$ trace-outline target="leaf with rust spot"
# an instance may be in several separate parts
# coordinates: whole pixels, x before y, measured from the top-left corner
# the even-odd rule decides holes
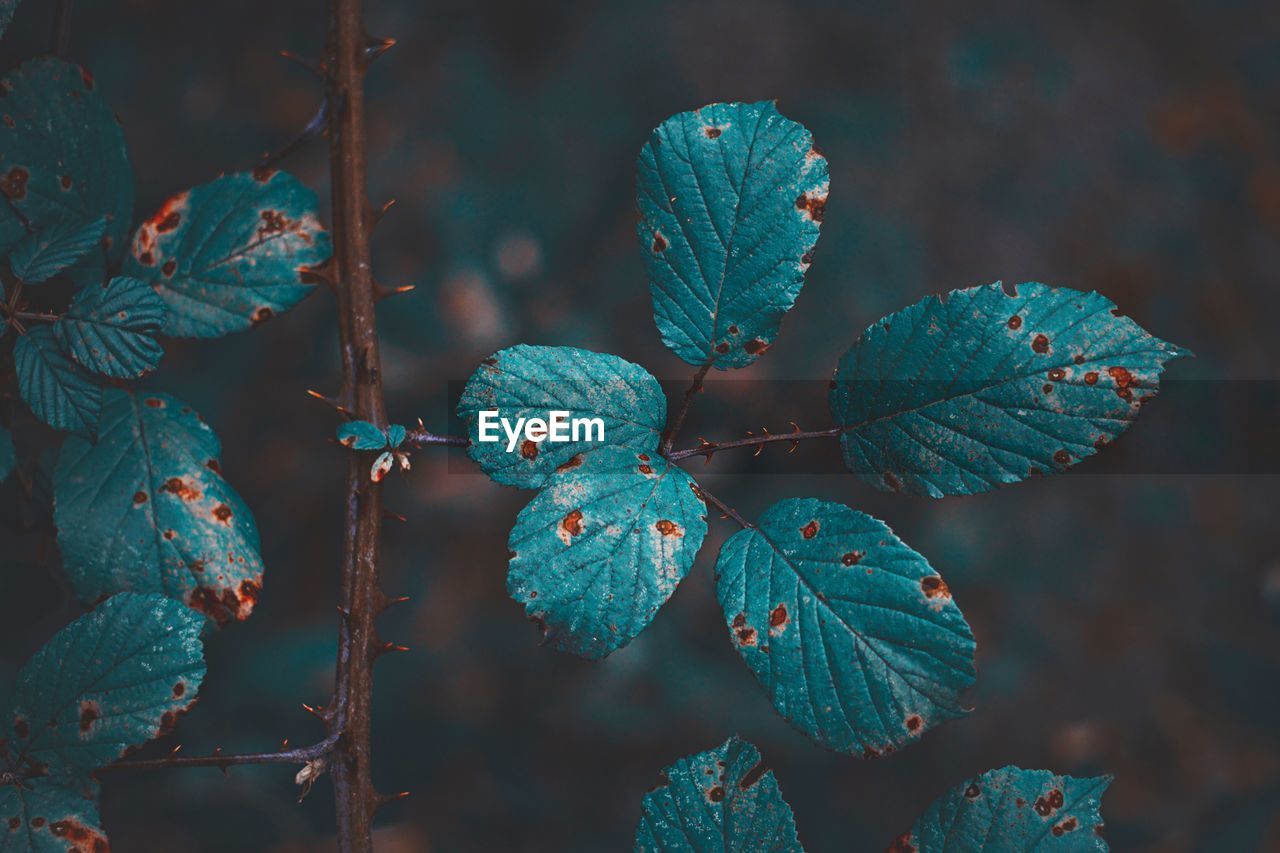
[[[34,761],[46,767],[49,776],[58,780],[85,780],[90,772],[118,758],[127,748],[140,746],[160,734],[176,715],[192,704],[206,671],[200,634],[205,620],[184,605],[162,595],[123,593],[112,597],[59,632],[20,670],[12,701],[13,732],[9,733],[9,749],[19,764]],[[22,737],[15,722],[19,719],[27,723]]]
[[[717,748],[681,759],[664,770],[661,785],[645,795],[635,843],[635,851],[691,851],[695,853],[732,853],[736,851],[769,851],[775,853],[801,851],[791,808],[783,798],[773,772],[763,765],[758,750],[735,735]]]
[[[838,364],[828,402],[837,425],[843,428],[841,444],[846,465],[875,487],[937,497],[982,492],[1044,472],[1058,472],[1093,453],[1129,426],[1143,404],[1155,395],[1165,362],[1188,352],[1148,334],[1101,295],[1029,282],[1009,296],[998,283],[931,297],[879,321],[864,332]]]
[[[581,464],[555,475],[520,513],[507,544],[512,553],[507,590],[543,628],[546,640],[558,649],[597,660],[632,641],[648,624],[690,569],[707,529],[704,503],[693,494],[691,477],[659,457],[650,457],[651,474],[639,472],[636,451],[607,446],[584,456]]]
[[[24,217],[38,234],[60,222],[88,223],[104,216],[106,251],[89,252],[69,271],[80,285],[102,281],[107,263],[120,257],[132,215],[134,195],[133,178],[121,127],[90,76],[83,68],[54,57],[30,60],[0,80],[5,121],[0,122],[0,190],[8,199],[0,204],[0,254],[6,254],[28,235]]]
[[[105,393],[98,443],[71,438],[62,446],[54,476],[54,512],[64,567],[81,598],[88,601],[124,590],[165,593],[199,610],[219,622],[248,618],[260,590],[263,570],[257,529],[248,507],[219,473],[217,437],[192,409],[171,396],[110,389]]]
[[[458,414],[467,426],[470,442],[468,453],[495,482],[527,488],[540,487],[563,465],[579,454],[588,454],[606,446],[627,447],[643,453],[655,454],[666,419],[666,399],[658,382],[646,369],[615,356],[575,348],[519,345],[498,352],[484,362],[469,380],[458,405]],[[520,418],[548,419],[550,410],[567,411],[569,418],[599,418],[603,423],[603,443],[593,431],[592,440],[531,442],[527,453],[520,446],[508,453],[508,438],[500,426],[489,433],[499,438],[493,442],[480,441],[480,411],[495,410],[514,427]],[[582,430],[580,440],[589,435]]]
[[[100,825],[97,803],[97,784],[86,780],[81,787],[73,787],[46,777],[40,777],[28,781],[26,788],[10,785],[0,786],[0,850],[4,853],[105,853],[108,849],[106,836]]]
[[[53,428],[91,437],[96,431],[102,406],[103,391],[91,375],[65,355],[56,342],[53,330],[47,326],[39,326],[29,330],[14,346],[14,361],[20,395],[37,417]]]
[[[163,323],[165,312],[164,303],[151,287],[136,279],[120,276],[103,285],[89,285],[78,292],[67,313],[54,324],[54,333],[62,348],[86,369],[114,378],[136,378],[155,369],[163,355],[163,349],[155,338]]]
[[[380,450],[387,446],[387,436],[382,430],[372,423],[360,420],[355,420],[342,423],[337,427],[336,436],[339,442],[344,446],[359,451]]]
[[[1021,853],[1103,853],[1110,848],[1097,831],[1103,824],[1099,805],[1112,777],[1073,778],[1043,770],[1026,770],[1009,766],[983,774],[950,790],[928,807],[910,830],[899,838],[897,849],[908,849],[924,853],[965,853],[976,850]]]
[[[964,715],[959,695],[974,682],[975,639],[951,596],[930,595],[921,581],[937,576],[924,558],[899,540],[883,522],[842,505],[811,499],[788,499],[772,505],[760,518],[758,527],[742,530],[725,542],[716,564],[717,594],[735,647],[768,692],[777,710],[800,730],[828,748],[859,756],[900,749],[937,723]],[[861,555],[852,564],[844,557],[852,553]]]
[[[779,114],[772,102],[715,104],[671,117],[655,130],[638,157],[637,197],[641,218],[636,228],[648,272],[656,322],[664,342],[678,357],[695,366],[709,362],[718,369],[740,368],[756,360],[776,339],[782,319],[799,295],[824,214],[829,185],[827,162],[814,148],[809,130]]]
[[[106,228],[106,217],[100,217],[87,223],[80,219],[65,219],[54,222],[44,229],[30,233],[18,242],[9,255],[9,263],[13,275],[27,284],[41,283],[69,268],[90,252],[98,248]]]
[[[158,291],[168,308],[164,330],[170,336],[212,338],[243,330],[292,308],[314,289],[314,277],[307,272],[328,260],[331,252],[330,238],[317,219],[317,196],[294,177],[279,171],[268,174],[238,173],[223,176],[172,197],[135,232],[125,272],[146,281]]]

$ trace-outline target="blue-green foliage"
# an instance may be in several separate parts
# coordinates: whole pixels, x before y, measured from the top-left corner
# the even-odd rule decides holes
[[[1058,472],[1091,455],[1125,429],[1156,390],[1164,362],[1187,352],[1150,335],[1128,318],[1116,315],[1114,304],[1104,296],[1034,283],[1022,284],[1010,296],[997,284],[951,292],[946,298],[930,297],[871,326],[839,361],[829,397],[847,466],[876,487],[936,497],[981,492],[1040,473]]]
[[[1011,766],[989,771],[954,788],[930,805],[911,829],[894,841],[889,850],[922,853],[965,853],[980,850],[996,853],[1100,853],[1109,847],[1096,831],[1102,824],[1100,801],[1112,777],[1075,778],[1041,770],[1025,770]]]
[[[638,198],[641,217],[637,230],[649,275],[656,321],[664,343],[686,362],[726,369],[745,366],[761,355],[776,338],[782,318],[798,297],[824,214],[829,182],[826,160],[814,148],[810,133],[801,125],[780,115],[772,102],[716,104],[673,116],[656,129],[638,157]]]
[[[0,426],[0,483],[4,482],[16,467],[16,452],[10,431],[6,428]]]
[[[63,444],[54,475],[54,511],[63,564],[78,594],[86,601],[125,590],[161,592],[191,605],[220,623],[249,616],[263,581],[257,528],[247,506],[220,474],[218,438],[198,414],[179,400],[164,394],[139,395],[111,388],[105,394],[98,440],[94,443],[72,437]]]
[[[514,425],[520,418],[547,418],[551,410],[568,411],[570,417],[601,418],[605,444],[655,454],[666,418],[666,401],[658,381],[643,368],[615,356],[575,348],[520,345],[499,351],[485,361],[469,380],[458,405],[458,413],[467,426],[470,442],[468,453],[496,482],[523,487],[540,487],[558,468],[602,446],[600,441],[535,442],[522,440],[513,452],[507,451],[508,439],[499,428],[497,442],[479,441],[479,419],[481,410],[495,410]]]
[[[164,321],[165,305],[153,288],[139,280],[121,276],[100,285],[88,285],[77,293],[67,313],[54,324],[54,334],[62,348],[84,367],[97,373],[116,378],[135,378],[156,368],[164,350],[155,338]]]
[[[690,568],[706,532],[705,506],[694,482],[687,474],[657,455],[608,446],[576,458],[578,463],[555,475],[520,513],[507,543],[511,553],[508,590],[544,632],[545,639],[555,647],[591,659],[601,658],[631,641],[651,620]]]
[[[0,205],[0,254],[7,254],[32,231],[40,233],[64,223],[88,223],[105,216],[105,252],[89,252],[74,269],[79,282],[101,281],[106,262],[120,257],[131,218],[134,196],[132,175],[121,129],[111,109],[99,95],[91,76],[79,66],[51,57],[30,60],[0,80],[7,121],[0,123],[0,190],[9,201]]]
[[[162,596],[126,593],[110,598],[56,634],[20,671],[6,719],[10,734],[0,758],[0,769],[25,778],[23,785],[0,785],[0,851],[36,851],[97,850],[107,848],[96,809],[97,786],[89,774],[123,754],[165,732],[177,715],[193,703],[205,673],[200,633],[204,621],[184,605]]]
[[[386,439],[387,447],[393,450],[400,447],[407,435],[407,430],[403,425],[397,424],[392,424],[387,427],[386,434]]]
[[[965,714],[958,697],[974,681],[974,638],[946,585],[922,556],[904,544],[880,521],[842,505],[810,499],[788,499],[772,505],[759,519],[758,527],[744,529],[725,542],[717,562],[717,593],[734,645],[766,689],[779,712],[802,731],[829,748],[861,755],[878,755],[901,748],[938,723]]]
[[[307,270],[325,263],[331,253],[330,237],[317,220],[316,194],[285,172],[256,171],[226,175],[174,196],[135,231],[125,272],[154,286],[168,306],[164,330],[170,336],[209,338],[247,329],[293,307],[315,288]]]
[[[785,801],[772,771],[765,767],[755,747],[735,736],[716,748],[681,759],[664,770],[656,787],[645,795],[635,843],[635,851],[673,853],[721,853],[773,851],[801,851],[791,808]]]
[[[381,429],[370,422],[359,420],[343,422],[336,430],[336,436],[341,445],[360,451],[380,450],[387,446],[388,440],[387,434]]]
[[[56,429],[90,436],[95,433],[102,404],[102,389],[92,377],[68,357],[58,346],[53,330],[45,325],[30,330],[14,344],[14,357],[19,393],[37,417]]]
[[[78,219],[66,219],[60,220],[39,231],[34,231],[23,238],[14,246],[9,256],[10,269],[16,278],[28,284],[41,283],[69,268],[91,251],[98,248],[106,227],[106,217],[100,217],[87,223]]]

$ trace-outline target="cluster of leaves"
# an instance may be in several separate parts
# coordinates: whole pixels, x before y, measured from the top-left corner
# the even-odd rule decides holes
[[[1101,295],[1030,283],[1007,290],[997,283],[926,299],[875,323],[854,342],[833,371],[829,401],[833,424],[848,468],[878,489],[935,497],[972,494],[1066,468],[1093,453],[1125,429],[1156,390],[1164,362],[1185,352],[1148,334]],[[688,572],[706,533],[706,493],[663,444],[668,412],[659,383],[649,372],[616,356],[570,348],[520,345],[487,357],[465,387],[457,411],[469,427],[469,454],[498,483],[540,490],[520,513],[510,536],[509,590],[553,646],[594,660],[607,655],[639,635]],[[975,680],[973,635],[941,576],[882,522],[842,504],[793,497],[776,503],[724,544],[715,565],[717,592],[731,640],[787,721],[829,749],[869,757],[894,752],[942,721],[964,714],[960,696]],[[648,271],[657,327],[669,349],[701,372],[747,367],[772,346],[811,262],[828,195],[828,167],[805,128],[779,114],[772,103],[719,104],[674,116],[656,129],[638,160],[639,239]],[[479,414],[490,409],[513,422],[555,409],[605,422],[605,441],[524,442],[513,452],[479,440]],[[760,839],[794,837],[780,811],[744,809],[762,832],[749,847],[774,848]],[[990,790],[1042,784],[1043,778],[996,770]],[[641,831],[640,846],[713,850],[687,841],[666,845],[657,825]],[[700,789],[701,807],[725,811],[726,805]],[[943,850],[922,825],[918,847]]]
[[[391,469],[394,463],[398,463],[403,470],[410,469],[410,460],[408,454],[399,450],[408,435],[407,428],[399,424],[391,424],[384,430],[369,422],[360,420],[353,420],[341,424],[335,433],[340,444],[357,451],[381,451],[375,459],[370,470],[370,480],[379,483]]]
[[[200,636],[205,620],[180,603],[159,594],[122,593],[107,600],[57,633],[21,670],[6,703],[9,732],[0,745],[0,849],[22,853],[107,850],[107,839],[98,824],[96,770],[170,729],[177,715],[193,704],[206,670]]]
[[[1010,766],[986,772],[953,788],[929,806],[912,827],[889,844],[887,853],[967,853],[971,851],[1105,851],[1107,846],[1097,833],[1101,826],[1100,801],[1111,777],[1074,778],[1040,770],[1026,770]],[[719,747],[681,759],[663,771],[657,786],[645,795],[635,845],[637,851],[693,851],[715,853],[737,850],[770,851],[802,851],[791,808],[785,801],[772,771],[767,768],[754,746],[734,736]]]
[[[173,197],[128,237],[134,202],[133,177],[121,128],[87,71],[60,59],[39,58],[0,78],[0,272],[6,295],[0,305],[0,330],[21,398],[39,420],[63,434],[52,476],[55,520],[63,566],[81,600],[105,602],[57,635],[23,670],[13,700],[13,735],[0,741],[0,834],[4,850],[105,850],[106,839],[97,825],[95,769],[160,733],[192,702],[204,672],[199,634],[205,625],[249,616],[261,587],[263,571],[257,530],[249,509],[220,473],[218,438],[191,407],[166,394],[136,392],[125,384],[157,368],[163,353],[160,336],[207,338],[249,328],[293,306],[316,286],[312,270],[330,257],[330,240],[316,220],[316,197],[293,177],[270,169],[225,175]],[[33,448],[16,446],[9,428],[0,427],[0,482],[7,478]],[[0,8],[0,30],[12,7]]]

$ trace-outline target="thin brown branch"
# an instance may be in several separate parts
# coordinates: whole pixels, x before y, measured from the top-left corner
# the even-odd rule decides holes
[[[678,461],[689,457],[702,455],[708,458],[723,450],[752,447],[761,448],[765,445],[778,442],[788,442],[794,445],[803,440],[838,437],[843,432],[839,426],[824,430],[802,431],[796,429],[791,432],[773,434],[766,432],[760,435],[751,435],[743,439],[721,442],[709,442],[703,439],[698,446],[669,452],[664,454],[670,461]]]
[[[692,403],[694,396],[702,390],[705,377],[710,369],[711,364],[709,360],[696,373],[689,388],[687,389],[677,410],[670,420],[670,424],[664,436],[661,451],[663,455],[669,455]]]
[[[304,764],[333,752],[339,740],[338,735],[332,735],[311,746],[259,753],[225,754],[217,753],[207,756],[172,756],[156,759],[118,761],[101,768],[98,772],[120,770],[157,769],[192,767],[216,767],[223,770],[232,766],[263,764]]]
[[[723,501],[708,491],[699,482],[698,489],[704,499],[718,509],[727,518],[731,519],[744,528],[753,528],[755,525],[748,521],[735,510]]]
[[[325,67],[327,75],[334,254],[332,268],[337,305],[342,378],[341,400],[349,401],[355,417],[386,427],[370,248],[372,212],[367,199],[365,103],[364,81],[369,43],[361,22],[361,0],[330,0]],[[365,460],[352,455],[348,462],[342,549],[342,602],[333,712],[328,721],[330,734],[341,737],[330,768],[334,787],[339,849],[345,853],[372,853],[372,820],[379,801],[372,779],[371,737],[373,664],[382,645],[374,623],[387,598],[378,587],[377,568],[382,518],[381,485],[369,482]]]
[[[466,447],[470,445],[469,439],[465,436],[460,436],[432,433],[423,427],[407,430],[405,439],[401,447],[405,448],[416,449],[428,446],[439,446]]]

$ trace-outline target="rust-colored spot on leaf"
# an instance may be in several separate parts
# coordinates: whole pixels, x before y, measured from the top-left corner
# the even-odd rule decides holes
[[[73,185],[73,179],[68,175],[63,175],[60,179],[60,186],[65,191],[69,191]]]
[[[1069,817],[1052,827],[1052,832],[1055,837],[1060,837],[1066,833],[1074,831],[1078,826],[1078,820],[1074,817]]]
[[[1066,374],[1064,369],[1056,367],[1049,370],[1047,375],[1050,380],[1055,382],[1059,382],[1065,379]]]
[[[980,795],[981,791],[980,787],[978,786],[976,782],[971,782],[964,792],[964,796],[970,800],[975,799]]]
[[[164,408],[165,404],[161,399],[153,397],[144,398],[144,404],[149,407],[158,409],[160,408]]]
[[[527,439],[522,442],[520,450],[522,457],[528,460],[533,460],[538,457],[538,444],[530,439]]]
[[[170,210],[157,222],[153,225],[157,233],[163,233],[174,230],[181,223],[181,214],[176,210]]]
[[[580,466],[583,461],[583,456],[580,452],[556,467],[557,472],[563,472]]]
[[[776,636],[782,633],[789,622],[789,613],[784,603],[779,603],[770,613],[769,618],[770,634]]]
[[[808,193],[798,196],[795,202],[797,209],[805,212],[808,217],[816,222],[821,223],[824,219],[827,200],[827,194]]]
[[[815,537],[819,531],[820,527],[818,520],[814,519],[803,526],[800,531],[804,539],[811,539]]]
[[[1055,788],[1045,795],[1038,797],[1033,806],[1037,814],[1043,817],[1047,817],[1057,811],[1064,803],[1064,799],[1063,792],[1059,789]]]
[[[1054,462],[1060,465],[1065,466],[1069,464],[1071,460],[1069,452],[1064,449],[1060,449],[1053,454]]]
[[[252,176],[254,180],[263,183],[267,182],[276,174],[276,170],[268,167],[259,166],[252,170]]]
[[[722,342],[717,344],[715,348],[716,352],[723,354],[728,352],[730,350],[730,346],[728,342]]]
[[[654,235],[652,245],[652,251],[655,253],[659,253],[663,251],[667,248],[668,244],[667,240],[659,233],[655,232]]]
[[[661,535],[666,536],[682,537],[684,532],[679,525],[674,522],[667,519],[660,519],[655,523],[654,527]]]
[[[262,221],[257,230],[257,237],[260,239],[284,232],[289,227],[289,222],[281,212],[273,210],[262,210],[259,215]]]
[[[1076,365],[1079,365],[1084,363],[1086,359],[1083,354],[1076,354],[1073,360]]]
[[[708,126],[710,127],[704,127],[704,132],[708,139],[715,139],[721,136],[722,132],[720,128]]]
[[[1115,393],[1127,402],[1132,401],[1133,396],[1130,386],[1134,383],[1134,378],[1130,371],[1123,367],[1111,367],[1106,369],[1108,374],[1116,384]]]
[[[1049,352],[1050,344],[1048,337],[1042,333],[1035,335],[1032,341],[1031,346],[1036,353],[1043,354]]]
[[[907,831],[893,840],[887,849],[885,853],[917,853],[917,848],[912,842],[913,836],[911,832]]]
[[[271,308],[266,306],[261,306],[255,310],[251,317],[251,325],[255,327],[260,325],[266,322],[272,318],[274,314]]]
[[[638,466],[639,472],[645,475],[650,475],[654,472],[651,466],[647,464],[642,464]]]
[[[29,172],[23,167],[12,167],[0,180],[0,194],[4,195],[11,200],[17,200],[25,198],[27,191],[26,187],[29,179]]]
[[[106,838],[95,830],[85,826],[74,819],[67,818],[50,823],[49,832],[56,837],[71,842],[73,846],[68,849],[68,853],[107,853],[109,846]]]
[[[565,515],[561,522],[561,529],[570,536],[576,536],[582,533],[583,529],[582,521],[583,515],[581,509],[575,509]]]
[[[1015,330],[1019,329],[1022,325],[1022,317],[1018,315],[1012,315],[1007,322],[1008,328]]]
[[[229,525],[232,517],[232,510],[225,504],[220,504],[212,510],[212,514],[215,519],[221,523]]]
[[[1096,372],[1090,371],[1091,372],[1086,372],[1083,378],[1086,385],[1091,386],[1095,385],[1100,375]]]
[[[857,564],[861,560],[864,555],[864,553],[860,551],[851,551],[844,554],[841,559],[842,564],[846,566],[852,566]]]
[[[927,599],[932,599],[936,598],[943,599],[951,599],[951,594],[947,585],[941,577],[936,575],[929,575],[921,579],[921,587]]]
[[[136,491],[133,496],[132,501],[134,505],[140,505],[146,503],[148,499],[147,494],[143,491]]]
[[[770,349],[771,345],[759,339],[753,339],[744,343],[743,347],[746,352],[751,355],[760,355]]]
[[[200,498],[200,492],[195,488],[186,484],[180,477],[171,477],[165,481],[160,490],[171,493],[185,501],[192,501]]]
[[[91,730],[94,724],[101,716],[100,708],[97,702],[90,700],[81,701],[79,719],[79,729],[82,734],[88,734]]]
[[[716,803],[723,801],[725,797],[725,789],[721,786],[717,785],[710,788],[707,792],[707,797],[711,802]]]
[[[920,731],[923,725],[923,721],[919,714],[912,714],[906,718],[905,725],[908,732],[915,733]]]
[[[180,698],[184,696],[186,688],[186,683],[181,681],[174,684],[172,688],[172,694],[174,698]]]
[[[176,270],[176,262],[173,260],[168,260],[163,265],[161,269],[164,276],[168,277],[172,277],[172,276]]]

